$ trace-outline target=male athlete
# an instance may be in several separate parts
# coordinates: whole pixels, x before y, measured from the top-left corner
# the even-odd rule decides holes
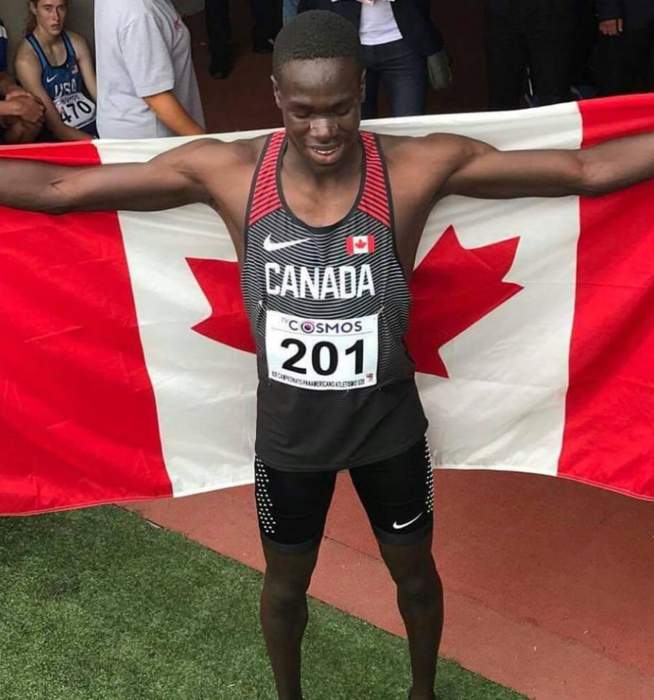
[[[431,464],[424,436],[427,423],[416,389],[413,365],[403,343],[410,303],[408,284],[426,217],[440,197],[451,194],[488,198],[529,196],[598,195],[654,176],[654,135],[637,136],[582,150],[500,152],[484,143],[458,136],[437,133],[421,138],[375,136],[358,130],[364,79],[356,30],[345,20],[330,12],[306,12],[285,27],[276,40],[273,67],[274,96],[287,128],[273,136],[227,143],[202,138],[159,156],[148,163],[76,168],[18,161],[0,163],[0,204],[52,212],[105,209],[158,210],[200,201],[212,205],[226,223],[241,265],[243,293],[256,343],[259,378],[255,469],[257,510],[267,566],[261,600],[261,621],[280,699],[301,699],[300,647],[307,620],[306,592],[315,564],[337,470],[348,468],[371,523],[385,562],[397,587],[399,607],[407,629],[412,672],[411,699],[432,700],[442,621],[442,589],[431,554],[432,504]]]

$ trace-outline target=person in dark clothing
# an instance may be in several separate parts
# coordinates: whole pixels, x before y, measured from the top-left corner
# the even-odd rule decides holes
[[[531,98],[530,103],[539,105],[552,104],[570,99],[570,88],[572,73],[575,30],[578,25],[579,0],[485,0],[487,71],[489,91],[489,105],[491,109],[513,109],[524,106],[523,97],[529,91]]]
[[[373,3],[363,3],[357,0],[299,0],[299,12],[318,9],[332,11],[354,23],[358,30],[366,69],[366,94],[362,109],[362,118],[375,118],[378,113],[379,87],[383,85],[390,99],[391,115],[395,117],[424,114],[428,80],[426,58],[440,52],[444,46],[442,37],[431,20],[429,0],[377,0]]]
[[[229,0],[205,0],[205,16],[211,59],[209,71],[212,77],[219,79],[227,77],[231,69],[232,60],[231,53],[231,26],[229,6]],[[272,52],[274,38],[281,27],[281,5],[279,0],[251,0],[251,6],[254,17],[254,26],[252,35],[253,49],[254,53],[268,53]]]
[[[599,32],[598,55],[599,68],[598,75],[599,88],[602,95],[654,90],[654,2],[650,0],[596,0]]]

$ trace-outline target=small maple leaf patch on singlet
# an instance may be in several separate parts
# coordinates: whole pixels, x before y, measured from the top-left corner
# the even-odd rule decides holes
[[[360,254],[369,254],[374,253],[375,247],[375,237],[372,235],[365,235],[363,236],[348,236],[346,240],[346,250],[349,255]]]

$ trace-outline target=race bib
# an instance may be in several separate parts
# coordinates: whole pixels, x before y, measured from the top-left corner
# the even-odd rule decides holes
[[[266,354],[269,376],[272,380],[310,390],[343,390],[364,388],[376,385],[378,360],[378,315],[342,320],[308,319],[268,310],[266,317]]]
[[[64,124],[73,128],[81,128],[93,122],[96,116],[96,107],[94,102],[80,91],[76,93],[62,95],[56,99],[55,105]]]

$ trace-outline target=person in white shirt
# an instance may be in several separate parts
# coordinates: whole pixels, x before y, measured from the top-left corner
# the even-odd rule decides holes
[[[190,32],[170,0],[95,0],[96,63],[97,67],[97,126],[100,137],[140,139],[178,135],[199,135],[205,132],[203,111],[191,53]]]

